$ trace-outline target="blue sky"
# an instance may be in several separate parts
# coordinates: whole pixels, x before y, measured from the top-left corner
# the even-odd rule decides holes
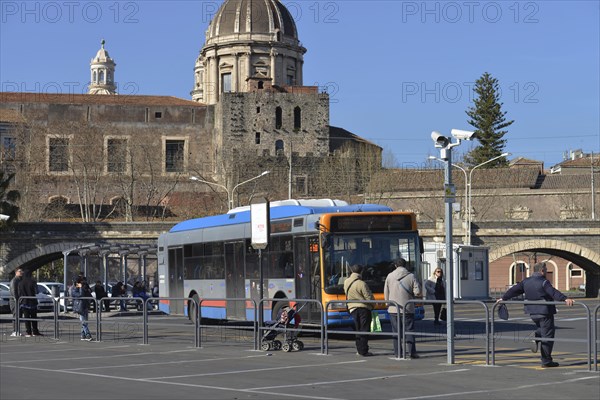
[[[423,166],[428,155],[439,155],[429,136],[433,129],[449,135],[451,128],[470,129],[465,111],[472,100],[472,85],[482,73],[489,72],[501,82],[503,109],[514,122],[505,138],[512,158],[520,156],[544,161],[547,168],[561,161],[564,151],[579,149],[589,152],[600,153],[600,1],[308,1],[283,1],[296,20],[301,41],[308,50],[305,56],[304,84],[326,87],[331,96],[331,125],[342,127],[378,144],[402,166],[413,167]],[[118,65],[115,77],[121,94],[170,95],[187,99],[193,84],[193,65],[204,40],[204,31],[221,1],[12,1],[0,0],[0,81],[2,91],[82,92],[89,79],[89,63],[104,37],[107,49]],[[469,149],[470,143],[456,148],[459,153]]]

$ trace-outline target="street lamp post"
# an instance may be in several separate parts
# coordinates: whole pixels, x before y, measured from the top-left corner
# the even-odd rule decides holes
[[[469,172],[468,187],[468,205],[467,203],[468,217],[467,227],[468,235],[468,245],[472,245],[472,231],[471,227],[472,221],[472,175],[475,169],[494,161],[500,158],[509,156],[512,154],[507,152],[501,154],[471,168]]]
[[[456,164],[452,164],[452,168],[453,167],[457,168],[463,172],[464,176],[465,185],[464,196],[464,206],[463,204],[464,212],[463,210],[464,220],[463,222],[464,226],[464,233],[463,244],[467,244],[468,239],[467,226],[467,215],[468,189],[468,180],[467,171],[462,167]],[[432,160],[436,160],[442,162],[446,162],[438,157],[433,156],[429,156],[428,159]]]
[[[260,178],[270,173],[270,171],[264,171],[259,175],[254,177],[240,183],[233,187],[231,194],[231,202],[230,209],[234,209],[233,204],[234,201],[233,196],[237,188],[245,184]]]
[[[225,190],[227,194],[227,201],[228,207],[232,208],[231,207],[231,205],[232,201],[230,192],[228,188],[224,185],[217,183],[206,181],[199,178],[195,176],[190,176],[190,180],[197,182],[215,186],[219,187]]]
[[[230,191],[227,186],[217,183],[206,181],[199,178],[195,176],[191,176],[189,179],[196,182],[203,183],[210,185],[218,186],[226,191],[228,200],[228,206],[230,210],[234,208],[234,200],[233,196],[236,189],[244,184],[248,183],[264,176],[270,173],[270,171],[264,171],[259,175],[254,177],[240,183],[235,186]]]

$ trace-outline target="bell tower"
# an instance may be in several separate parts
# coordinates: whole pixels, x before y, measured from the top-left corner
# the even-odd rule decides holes
[[[91,79],[88,91],[88,94],[93,94],[116,95],[116,86],[114,82],[115,62],[110,57],[108,53],[104,48],[105,40],[101,40],[101,48],[90,62]]]

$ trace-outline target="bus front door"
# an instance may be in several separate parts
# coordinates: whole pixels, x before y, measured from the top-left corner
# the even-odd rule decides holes
[[[226,284],[226,297],[229,299],[238,298],[245,298],[244,275],[244,242],[238,242],[234,243],[225,243],[225,262]],[[245,319],[245,301],[228,301],[226,305],[227,309],[227,318],[231,318],[241,320]]]

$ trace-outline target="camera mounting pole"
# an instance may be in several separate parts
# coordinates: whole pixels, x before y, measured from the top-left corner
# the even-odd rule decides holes
[[[454,315],[453,304],[454,297],[453,232],[452,219],[453,205],[455,198],[455,188],[452,182],[451,170],[452,166],[452,148],[460,145],[461,140],[470,140],[473,136],[473,132],[451,129],[452,136],[458,140],[452,144],[451,139],[435,131],[431,133],[431,137],[434,142],[436,148],[440,148],[440,158],[445,161],[444,199],[445,207],[445,226],[446,248],[445,276],[447,277],[446,287],[447,331],[447,360],[448,364],[454,364]]]

